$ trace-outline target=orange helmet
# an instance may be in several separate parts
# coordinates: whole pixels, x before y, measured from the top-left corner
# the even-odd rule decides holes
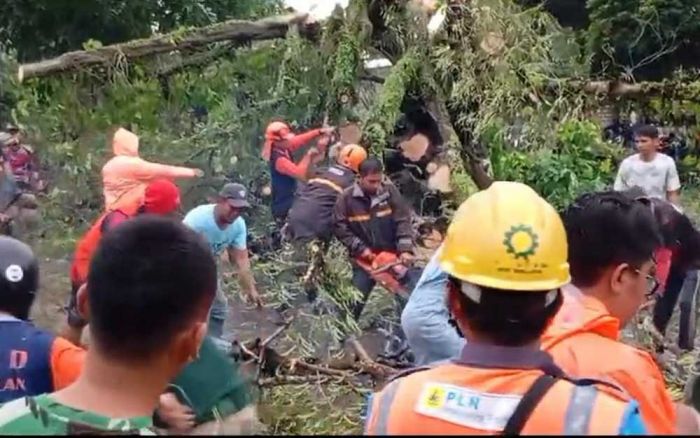
[[[270,123],[267,127],[265,133],[265,141],[263,147],[262,154],[261,154],[264,160],[269,161],[273,142],[279,140],[286,139],[293,136],[290,127],[284,122],[276,121]]]
[[[271,140],[271,141],[283,139],[287,137],[291,134],[291,130],[289,126],[284,122],[276,121],[269,124],[266,129],[265,136],[266,140]]]
[[[366,150],[361,146],[354,144],[348,144],[342,148],[338,155],[337,160],[338,164],[342,165],[351,169],[355,172],[358,172],[359,166],[368,156]]]

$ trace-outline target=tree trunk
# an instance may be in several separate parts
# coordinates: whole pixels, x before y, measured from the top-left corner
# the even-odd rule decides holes
[[[256,21],[233,20],[208,26],[185,32],[177,32],[151,38],[138,40],[107,46],[92,50],[68,52],[55,58],[21,65],[18,71],[18,77],[20,82],[25,79],[48,76],[70,71],[74,71],[101,65],[107,65],[120,58],[132,60],[183,49],[191,50],[207,46],[209,44],[222,41],[235,41],[241,43],[245,43],[256,40],[266,40],[280,38],[284,38],[292,25],[306,23],[307,14],[295,14],[264,19]]]

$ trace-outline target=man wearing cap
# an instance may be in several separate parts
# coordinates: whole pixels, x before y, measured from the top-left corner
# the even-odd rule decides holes
[[[227,250],[228,259],[237,266],[241,288],[247,299],[258,306],[262,306],[262,301],[257,291],[250,264],[247,247],[247,229],[245,221],[241,216],[242,211],[250,206],[246,198],[248,192],[242,184],[230,183],[224,186],[219,194],[217,203],[201,205],[188,212],[184,220],[186,225],[203,235],[209,244],[214,255],[218,261],[223,249]],[[209,325],[209,335],[221,339],[228,310],[227,299],[222,288],[221,279],[219,274],[217,293],[210,312]]]
[[[97,220],[77,244],[76,249],[71,267],[70,276],[72,288],[68,304],[66,308],[67,314],[66,324],[61,330],[61,335],[75,344],[80,344],[83,329],[87,323],[79,313],[76,306],[76,295],[78,290],[87,280],[90,263],[94,254],[103,235],[131,217],[145,213],[161,215],[169,215],[177,211],[180,206],[180,193],[178,187],[168,179],[157,179],[147,185],[142,203],[137,208],[131,207],[124,207],[104,213]]]
[[[40,190],[43,189],[43,183],[40,179],[39,174],[39,164],[35,153],[32,147],[22,142],[22,137],[20,129],[16,125],[8,124],[6,130],[10,137],[5,140],[2,145],[2,154],[4,158],[8,163],[17,183],[21,189],[28,191]]]

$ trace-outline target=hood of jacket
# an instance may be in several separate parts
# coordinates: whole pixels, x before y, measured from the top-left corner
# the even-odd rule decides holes
[[[123,128],[119,128],[114,135],[113,140],[113,152],[115,156],[122,156],[139,157],[139,139],[137,135]]]

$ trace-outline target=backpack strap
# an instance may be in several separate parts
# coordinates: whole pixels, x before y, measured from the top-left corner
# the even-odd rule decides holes
[[[546,394],[560,378],[545,374],[538,378],[526,392],[507,423],[501,434],[505,436],[515,436],[520,434],[524,426],[532,414],[534,410]]]

